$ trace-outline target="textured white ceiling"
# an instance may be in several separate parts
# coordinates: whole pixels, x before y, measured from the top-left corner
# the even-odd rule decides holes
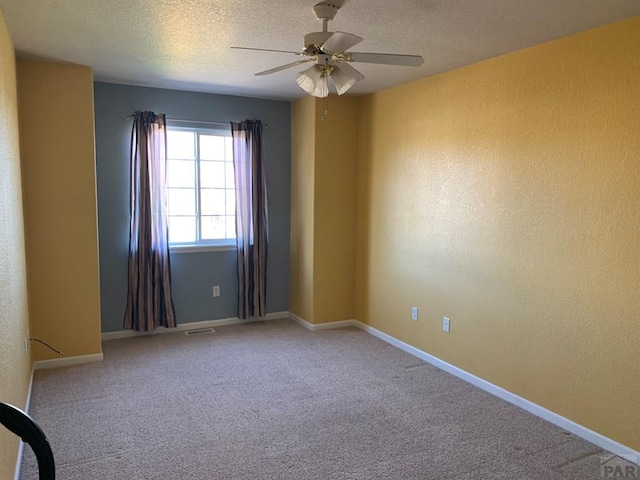
[[[319,1],[279,0],[0,0],[0,6],[17,51],[21,54],[92,66],[97,80],[112,82],[259,97],[289,99],[304,96],[295,81],[295,73],[303,68],[287,70],[268,76],[255,77],[253,73],[299,59],[289,54],[231,50],[229,46],[240,46],[301,51],[305,33],[322,30],[311,9]],[[633,16],[640,15],[640,0],[333,0],[341,9],[328,29],[350,32],[365,38],[353,50],[357,51],[422,55],[426,62],[421,68],[354,64],[367,78],[351,89],[349,93],[369,93]]]

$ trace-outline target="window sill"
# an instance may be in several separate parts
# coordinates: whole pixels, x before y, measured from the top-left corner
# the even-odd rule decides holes
[[[232,251],[236,250],[236,244],[209,245],[199,245],[196,244],[192,245],[178,245],[170,246],[170,254],[197,253],[216,252],[227,251]]]

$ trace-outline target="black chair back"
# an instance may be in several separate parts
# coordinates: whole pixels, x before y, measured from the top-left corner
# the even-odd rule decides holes
[[[26,413],[12,405],[0,402],[0,421],[4,426],[22,439],[26,443],[30,445],[36,457],[38,464],[40,480],[55,480],[55,466],[53,454],[49,443],[44,433],[35,421]]]

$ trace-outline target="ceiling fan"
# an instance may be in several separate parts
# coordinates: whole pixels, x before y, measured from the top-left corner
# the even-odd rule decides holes
[[[304,48],[302,52],[243,47],[230,47],[236,49],[289,53],[305,57],[294,62],[256,73],[257,76],[267,75],[305,64],[313,64],[311,67],[297,74],[296,79],[299,86],[310,95],[323,98],[329,95],[329,79],[330,77],[339,95],[345,94],[356,82],[364,79],[363,75],[349,63],[363,63],[404,66],[420,66],[425,62],[421,56],[374,53],[351,52],[347,51],[363,40],[360,36],[343,32],[328,32],[327,27],[328,21],[333,20],[340,7],[328,2],[322,2],[315,5],[313,9],[317,19],[323,22],[323,31],[306,34],[304,40]]]

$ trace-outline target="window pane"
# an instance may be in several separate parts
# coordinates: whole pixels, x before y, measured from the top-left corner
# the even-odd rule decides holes
[[[225,137],[213,135],[200,135],[200,158],[203,160],[224,160],[225,148]]]
[[[201,236],[203,240],[224,239],[225,235],[226,225],[224,216],[202,216],[201,229]]]
[[[221,215],[225,214],[225,189],[201,189],[201,215]]]
[[[236,229],[235,216],[227,216],[226,219],[226,234],[227,238],[236,238]]]
[[[195,161],[175,160],[169,160],[167,163],[167,186],[172,187],[180,187],[195,188]]]
[[[169,216],[168,218],[169,234],[169,243],[177,243],[196,242],[196,216],[175,217]]]
[[[177,129],[167,129],[167,188],[169,243],[192,243],[230,238],[235,238],[235,184],[233,158],[233,139],[222,132],[212,131]]]
[[[167,154],[169,159],[195,159],[195,136],[194,132],[169,130],[167,132]]]
[[[206,188],[225,188],[225,162],[215,161],[200,161],[200,175],[201,187]]]
[[[187,189],[167,188],[168,196],[168,209],[169,215],[196,215],[195,200],[195,189]]]
[[[224,212],[228,215],[234,215],[235,217],[235,190],[227,189],[226,192],[226,212]]]
[[[229,188],[235,188],[234,166],[232,162],[225,162],[226,178],[226,187]]]

